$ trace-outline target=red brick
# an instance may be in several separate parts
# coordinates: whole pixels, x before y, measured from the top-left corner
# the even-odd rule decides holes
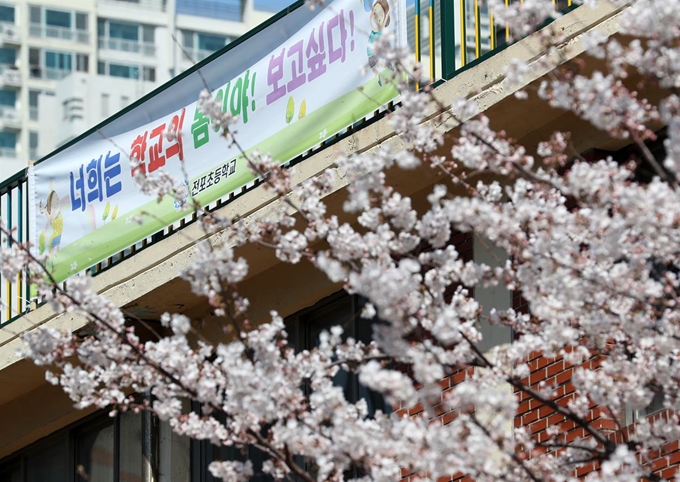
[[[551,414],[554,413],[554,409],[548,406],[542,406],[539,410],[539,417],[544,418],[542,417],[546,417]]]
[[[538,419],[538,412],[539,411],[536,410],[529,412],[522,417],[522,421],[523,425],[527,425],[533,422]]]
[[[551,377],[561,372],[565,369],[565,365],[563,361],[559,361],[557,362],[552,364],[547,367],[547,374],[550,378]]]
[[[555,377],[558,384],[562,384],[566,382],[571,379],[572,375],[572,371],[573,370],[569,369],[562,372]]]
[[[547,420],[543,419],[542,419],[530,425],[529,429],[532,434],[535,434],[540,431],[544,430],[548,427]]]
[[[530,375],[529,380],[530,385],[535,385],[544,380],[547,378],[547,374],[545,369],[540,369]]]
[[[531,400],[526,400],[518,405],[517,414],[517,415],[521,415],[530,410],[530,408]]]

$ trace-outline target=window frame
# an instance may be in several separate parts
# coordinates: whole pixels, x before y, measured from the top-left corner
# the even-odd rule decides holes
[[[0,460],[0,473],[7,474],[13,474],[3,470],[15,470],[18,466],[20,471],[19,482],[27,482],[27,460],[31,457],[39,454],[59,444],[66,445],[64,451],[66,458],[63,481],[70,481],[85,482],[83,478],[78,476],[76,461],[77,462],[78,441],[86,435],[111,425],[113,426],[113,447],[112,482],[124,482],[120,472],[121,462],[121,445],[125,442],[121,438],[121,417],[125,415],[137,416],[143,435],[144,423],[141,415],[130,412],[119,414],[112,418],[105,412],[100,411],[84,418],[45,437],[19,450]],[[143,440],[139,440],[140,451],[143,446]],[[139,474],[143,473],[143,466],[139,467]]]

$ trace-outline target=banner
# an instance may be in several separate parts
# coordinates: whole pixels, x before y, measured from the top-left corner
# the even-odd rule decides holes
[[[254,179],[237,147],[221,136],[194,102],[167,116],[120,135],[81,142],[29,169],[31,192],[31,240],[38,253],[48,255],[48,265],[55,280],[60,281],[113,255],[190,214],[189,196],[206,205],[242,188]],[[380,36],[392,31],[400,45],[406,45],[405,4],[404,0],[333,0],[284,44],[212,93],[224,110],[238,117],[234,135],[247,154],[254,151],[269,153],[279,162],[286,162],[316,146],[396,97],[397,92],[392,82],[391,66],[378,61],[373,54],[373,45]],[[172,199],[167,195],[159,204],[156,197],[142,194],[134,182],[130,159],[139,159],[141,169],[150,174],[161,169],[179,181],[175,190],[184,193],[183,199]],[[180,132],[174,140],[165,136],[166,131]]]

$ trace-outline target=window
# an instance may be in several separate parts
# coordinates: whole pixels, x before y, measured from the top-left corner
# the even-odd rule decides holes
[[[14,482],[66,482],[76,481],[119,482],[137,480],[142,480],[142,418],[139,414],[124,413],[112,419],[105,413],[69,429],[64,429],[16,454],[0,467],[0,480]],[[20,470],[23,464],[25,474]]]
[[[216,51],[220,50],[232,40],[228,37],[219,35],[190,31],[182,31],[183,41],[183,48],[192,56],[192,60],[199,61]]]
[[[72,13],[70,12],[61,11],[49,9],[44,9],[45,24],[49,26],[61,27],[63,28],[70,29],[72,26]]]
[[[89,57],[85,54],[78,54],[71,52],[63,52],[30,48],[29,53],[30,75],[35,78],[60,79],[64,77],[73,70],[87,72],[89,71]]]
[[[145,66],[121,64],[100,61],[98,64],[98,74],[103,75],[109,75],[113,77],[117,77],[135,79],[140,79],[140,70],[141,72],[141,79],[147,81],[155,82],[155,68]]]
[[[29,131],[29,152],[31,160],[37,160],[38,154],[37,156],[39,140],[39,136],[38,132],[34,131]]]
[[[16,91],[0,89],[0,106],[6,106],[15,107],[16,103]]]
[[[29,19],[30,21],[29,34],[35,37],[45,37],[56,38],[75,41],[82,43],[89,43],[88,26],[88,15],[85,13],[81,13],[68,10],[61,10],[33,5],[29,7]]]
[[[13,6],[0,5],[0,22],[15,23],[15,10]]]
[[[117,21],[99,18],[98,21],[98,28],[99,44],[100,48],[138,53],[149,56],[155,56],[154,35],[154,27],[149,25],[144,25],[136,23]]]
[[[103,118],[107,118],[109,116],[110,112],[110,98],[109,94],[105,93],[101,93],[101,115]]]
[[[364,304],[360,297],[348,295],[343,291],[322,300],[312,306],[289,317],[285,320],[289,345],[297,351],[313,348],[319,344],[321,331],[327,331],[333,326],[340,325],[344,329],[344,338],[351,337],[367,343],[372,339],[372,322],[358,316]],[[252,460],[255,475],[251,480],[263,482],[273,479],[260,471],[266,455],[250,446],[246,455],[231,447],[215,446],[206,441],[191,440],[191,448],[192,482],[216,482],[207,469],[208,464],[215,460]],[[346,400],[355,401],[363,398],[367,402],[369,414],[373,414],[378,410],[388,413],[392,410],[380,394],[371,391],[358,382],[358,376],[341,369],[334,378],[334,383],[344,389]],[[355,471],[350,476],[355,479],[359,474]],[[304,460],[297,461],[304,465]],[[200,407],[194,406],[196,412]]]
[[[319,338],[322,331],[329,331],[331,327],[338,325],[343,328],[343,338],[350,337],[368,344],[372,339],[372,322],[359,316],[364,304],[358,296],[349,296],[343,291],[322,300],[313,306],[286,319],[286,324],[289,344],[297,351],[313,348],[319,344]],[[386,403],[381,395],[375,393],[360,384],[356,375],[340,370],[333,379],[335,384],[343,387],[346,399],[353,402],[363,398],[367,402],[369,415],[379,410],[388,413],[392,410]]]
[[[72,54],[68,53],[51,51],[45,51],[45,66],[50,69],[67,70],[69,71],[72,70]]]
[[[29,100],[29,114],[30,120],[38,120],[39,112],[38,107],[39,109],[39,97],[41,92],[47,94],[53,94],[50,92],[44,92],[37,90],[29,90],[28,98]]]
[[[17,50],[12,48],[2,47],[0,50],[0,64],[10,65],[14,65],[16,60]]]
[[[109,37],[114,38],[119,38],[121,39],[139,41],[139,31],[141,26],[137,24],[109,21]]]
[[[5,148],[16,149],[16,133],[10,132],[0,131],[0,148]]]

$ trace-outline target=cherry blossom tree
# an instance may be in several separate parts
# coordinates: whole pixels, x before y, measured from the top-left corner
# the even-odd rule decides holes
[[[596,32],[585,35],[589,57],[554,66],[533,92],[554,108],[567,110],[611,136],[634,145],[628,159],[585,158],[573,149],[569,132],[555,132],[533,151],[498,131],[469,98],[445,106],[432,88],[415,91],[409,79],[420,74],[385,40],[378,43],[374,53],[397,67],[402,102],[388,119],[409,148],[398,153],[386,148],[337,159],[335,165],[349,174],[341,218],[324,201],[337,181],[332,170],[295,185],[289,171],[263,153],[249,156],[249,166],[280,199],[282,208],[259,220],[226,219],[195,206],[207,234],[222,232],[222,244],[201,243],[195,260],[180,276],[211,306],[232,341],[214,344],[196,335],[192,319],[170,312],[159,319],[166,331],[143,341],[137,332],[141,323],[94,291],[88,275],[72,277],[62,287],[52,281],[43,261],[18,242],[1,249],[0,260],[6,277],[28,268],[41,296],[60,312],[77,312],[91,320],[93,335],[82,336],[43,326],[24,335],[25,355],[48,368],[47,380],[62,387],[80,409],[92,406],[112,411],[149,410],[182,435],[236,448],[256,447],[268,457],[261,470],[278,479],[321,480],[399,480],[403,470],[426,481],[461,473],[477,480],[570,481],[581,467],[594,466],[588,480],[661,480],[649,465],[649,453],[680,438],[680,277],[680,2],[676,0],[615,1],[622,9],[617,38]],[[279,312],[259,326],[248,317],[250,301],[239,292],[239,283],[248,276],[248,260],[235,255],[235,249],[251,242],[272,249],[281,263],[308,263],[367,302],[361,314],[366,323],[378,316],[371,344],[344,338],[339,326],[323,333],[319,347],[299,352],[292,350]],[[574,397],[568,405],[555,403],[555,386],[528,384],[528,358],[538,351],[546,358],[560,358],[573,366]],[[502,1],[492,5],[497,22],[524,36],[556,15],[551,0],[525,0],[506,7]],[[383,395],[392,407],[423,406],[420,416],[398,417],[394,412],[369,414],[365,400],[350,402],[332,379],[339,370],[354,371],[363,385]],[[514,426],[520,398],[544,405],[581,430],[583,436],[572,440],[557,424],[539,441],[525,425]],[[438,170],[443,182],[432,187],[423,210],[390,184],[386,170]],[[507,261],[495,267],[463,258],[450,241],[453,232],[469,232],[507,253]],[[526,310],[487,310],[472,295],[473,286],[502,286],[524,297]],[[513,329],[514,342],[481,352],[480,320]],[[209,471],[226,481],[247,480],[255,471],[250,461],[213,461]],[[205,91],[200,106],[230,141],[239,144],[231,123]],[[621,426],[625,411],[645,408],[655,399],[664,406],[663,416],[639,419],[631,431]],[[149,192],[172,196],[175,181],[138,173],[139,184]],[[517,60],[507,66],[506,85],[521,85],[529,66]],[[607,432],[591,423],[587,414],[594,405],[619,428]],[[438,118],[459,123],[459,128],[443,133],[426,120],[435,108]],[[548,24],[539,34],[547,51],[563,40]],[[630,77],[639,78],[662,94],[660,99],[646,100]],[[664,155],[655,157],[648,146],[665,125]],[[444,392],[440,381],[463,370],[471,375]],[[451,423],[432,422],[441,409],[455,413]],[[434,153],[445,143],[454,145],[447,157]],[[590,60],[597,60],[601,70],[588,69]],[[151,400],[135,395],[150,392]],[[201,410],[188,409],[190,400]]]

